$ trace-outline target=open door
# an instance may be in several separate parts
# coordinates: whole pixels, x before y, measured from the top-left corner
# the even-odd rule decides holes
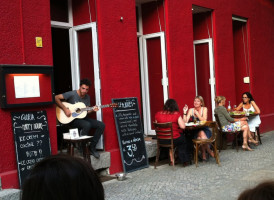
[[[90,89],[88,94],[90,95],[91,101],[91,105],[101,105],[100,80],[99,71],[98,52],[97,39],[96,22],[75,26],[70,29],[71,41],[71,54],[72,60],[71,66],[73,89],[75,90],[79,88],[79,83],[82,78],[89,78],[93,84]],[[90,117],[97,119],[102,122],[102,112],[100,109],[95,115]],[[103,139],[102,136],[97,145],[97,149],[103,149]]]
[[[141,70],[142,94],[143,109],[144,127],[144,134],[155,134],[155,132],[152,128],[152,122],[154,121],[154,117],[156,113],[163,108],[164,103],[168,98],[168,81],[166,64],[165,45],[165,38],[163,32],[158,32],[160,33],[155,33],[141,36],[139,39],[140,50]]]
[[[196,91],[196,95],[200,95],[204,98],[205,104],[208,109],[208,120],[210,120],[214,119],[214,113],[215,105],[214,101],[215,97],[215,80],[214,65],[213,52],[212,43],[212,39],[210,38],[211,39],[195,40],[194,43],[195,73]]]

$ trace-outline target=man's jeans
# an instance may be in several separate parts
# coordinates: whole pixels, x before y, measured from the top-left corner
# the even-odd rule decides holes
[[[95,148],[95,147],[104,131],[105,127],[105,124],[102,122],[95,119],[91,119],[91,118],[86,117],[82,119],[76,119],[70,123],[71,126],[79,129],[81,136],[84,135],[89,135],[89,133],[92,128],[96,129],[96,130],[91,141],[91,147]]]

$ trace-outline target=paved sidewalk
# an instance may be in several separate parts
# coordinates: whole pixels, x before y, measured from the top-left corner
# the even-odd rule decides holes
[[[198,169],[193,165],[184,168],[180,165],[176,165],[174,170],[168,164],[160,166],[155,170],[152,166],[148,168],[134,172],[128,174],[126,181],[117,181],[116,179],[103,183],[105,190],[106,200],[179,200],[190,200],[194,199],[207,200],[235,200],[244,189],[257,185],[261,180],[274,179],[274,131],[263,134],[262,145],[253,148],[256,150],[252,152],[245,152],[240,149],[238,153],[235,149],[222,150],[220,154],[221,168],[216,164],[215,159],[211,159],[206,163],[199,163]]]

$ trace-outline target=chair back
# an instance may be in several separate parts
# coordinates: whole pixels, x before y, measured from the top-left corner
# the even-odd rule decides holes
[[[214,121],[208,121],[204,124],[207,126],[212,129],[212,135],[209,139],[212,141],[215,141],[217,136],[218,130],[217,123]]]
[[[157,140],[158,138],[161,139],[169,139],[169,140],[173,139],[173,131],[172,122],[161,123],[153,122],[155,128]]]
[[[160,147],[162,147],[169,148],[169,152],[170,160],[174,168],[175,162],[174,154],[176,150],[176,148],[173,142],[173,131],[172,122],[161,123],[153,122],[156,133],[157,143],[157,150],[156,159],[154,167],[156,169],[157,164],[159,159],[160,151]]]
[[[222,128],[219,118],[217,114],[214,114],[216,121],[218,125],[220,133],[221,132],[223,132],[222,129]]]
[[[155,128],[157,141],[159,145],[163,146],[167,146],[165,147],[172,145],[173,147],[173,131],[172,122],[161,123],[153,122]],[[164,143],[166,144],[161,144],[160,140],[169,140],[171,141],[170,144]]]

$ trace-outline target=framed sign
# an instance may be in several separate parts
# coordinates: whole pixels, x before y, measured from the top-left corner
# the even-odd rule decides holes
[[[23,107],[28,106],[43,105],[54,104],[54,95],[53,66],[42,66],[10,65],[0,65],[0,92],[1,108]]]
[[[133,96],[132,98],[128,98],[112,99],[112,102],[118,104],[118,108],[114,108],[114,115],[116,127],[120,149],[122,160],[123,167],[125,172],[129,172],[148,167],[148,161],[146,149],[144,139],[143,129],[141,121],[140,115],[137,98]]]
[[[11,114],[13,130],[17,162],[18,173],[20,186],[21,186],[35,164],[47,156],[51,155],[51,149],[49,135],[47,116],[46,111],[27,111],[25,112],[12,112]]]

